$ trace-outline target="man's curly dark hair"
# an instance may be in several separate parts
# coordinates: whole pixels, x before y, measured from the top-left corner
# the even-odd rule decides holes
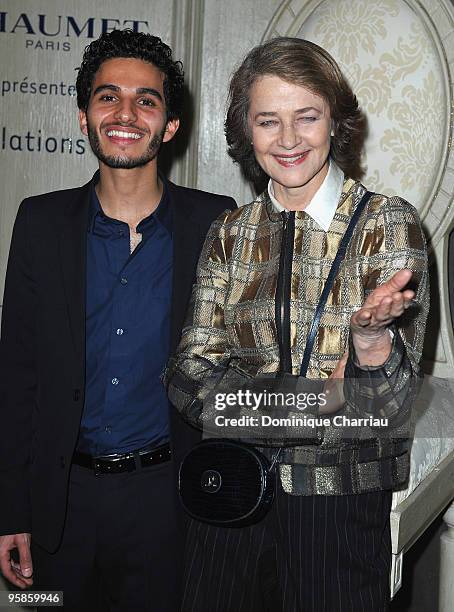
[[[86,111],[89,103],[94,78],[96,73],[104,61],[115,58],[136,58],[151,63],[165,74],[163,86],[168,121],[180,117],[183,103],[183,91],[184,79],[183,66],[181,62],[172,60],[172,50],[160,38],[149,34],[134,32],[129,29],[106,32],[86,47],[76,81],[77,97],[77,102],[79,109]]]

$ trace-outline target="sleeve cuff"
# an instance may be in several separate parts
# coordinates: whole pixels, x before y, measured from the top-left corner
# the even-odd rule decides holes
[[[397,330],[396,326],[392,325],[388,330],[391,336],[392,340],[390,353],[387,359],[383,364],[376,366],[359,365],[351,333],[349,336],[349,356],[346,367],[346,376],[351,377],[363,377],[365,372],[371,373],[376,372],[384,372],[388,378],[393,376],[400,366],[405,354],[405,346],[400,335]]]

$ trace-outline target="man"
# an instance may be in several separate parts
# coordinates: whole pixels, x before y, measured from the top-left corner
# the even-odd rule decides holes
[[[99,161],[99,170],[86,186],[25,199],[21,204],[14,228],[6,280],[0,353],[2,442],[0,453],[0,562],[2,572],[15,587],[63,590],[66,610],[174,610],[178,608],[178,564],[181,557],[173,465],[190,443],[190,433],[169,408],[159,377],[169,356],[178,343],[202,242],[211,222],[224,210],[235,206],[233,199],[178,187],[157,174],[157,156],[162,142],[170,142],[178,129],[182,100],[183,78],[181,63],[172,61],[170,48],[158,38],[126,30],[106,33],[87,47],[77,80],[80,125]]]

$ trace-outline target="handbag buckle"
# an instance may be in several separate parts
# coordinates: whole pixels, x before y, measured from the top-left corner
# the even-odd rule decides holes
[[[222,478],[220,473],[215,470],[210,469],[206,470],[202,473],[200,482],[202,490],[207,493],[217,493],[222,485]]]

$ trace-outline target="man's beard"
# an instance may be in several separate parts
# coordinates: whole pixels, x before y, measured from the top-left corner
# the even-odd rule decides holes
[[[160,134],[156,135],[151,139],[145,152],[138,157],[132,158],[120,156],[106,155],[102,149],[99,137],[95,130],[92,126],[88,125],[88,136],[90,145],[93,152],[98,159],[100,161],[112,168],[131,169],[144,166],[156,157],[160,149],[165,131],[165,127]]]

